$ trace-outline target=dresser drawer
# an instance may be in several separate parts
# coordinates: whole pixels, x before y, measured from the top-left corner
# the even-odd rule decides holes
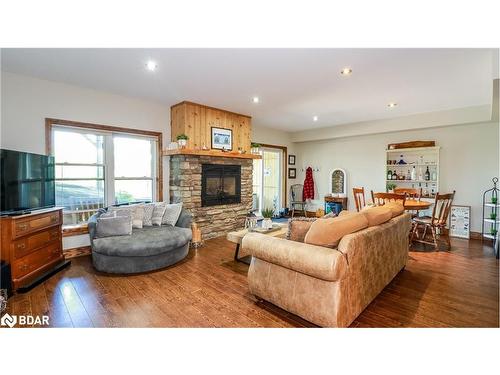
[[[55,242],[51,244],[33,252],[13,262],[12,273],[13,278],[19,278],[24,276],[37,270],[59,258],[62,258],[62,250],[59,242]]]
[[[13,220],[13,229],[12,233],[14,238],[17,238],[38,230],[41,229],[60,224],[60,216],[59,212],[52,212],[44,214],[38,215],[32,218],[17,220]]]
[[[48,230],[30,235],[14,241],[12,243],[14,259],[18,259],[53,241],[59,240],[60,236],[60,227],[58,226]]]

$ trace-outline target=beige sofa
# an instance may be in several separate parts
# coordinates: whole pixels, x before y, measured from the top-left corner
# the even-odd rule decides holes
[[[243,239],[242,246],[254,256],[248,274],[250,292],[259,298],[270,302],[311,322],[324,327],[348,327],[356,318],[396,275],[406,264],[408,256],[408,234],[410,230],[411,215],[405,212],[383,224],[367,228],[358,232],[347,235],[342,238],[337,249],[326,248],[250,232]]]

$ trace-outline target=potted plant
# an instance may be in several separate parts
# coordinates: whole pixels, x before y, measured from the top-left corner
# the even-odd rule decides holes
[[[180,147],[183,148],[185,147],[189,138],[186,134],[181,134],[176,137],[177,139],[177,141]]]
[[[252,142],[251,145],[251,153],[254,154],[259,154],[260,149],[261,145],[258,143],[256,143]]]
[[[495,220],[496,218],[496,213],[492,213],[494,212],[490,213],[490,219]]]
[[[272,229],[272,218],[274,214],[274,210],[271,208],[264,208],[262,211],[262,215],[264,218],[261,225],[263,229]]]
[[[393,183],[387,183],[386,188],[387,192],[392,193],[394,192],[394,187],[395,189],[397,185]]]

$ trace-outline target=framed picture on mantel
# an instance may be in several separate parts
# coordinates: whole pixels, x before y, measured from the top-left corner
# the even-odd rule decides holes
[[[233,147],[232,146],[232,130],[230,129],[219,128],[215,127],[211,127],[211,149],[217,149],[231,151]]]

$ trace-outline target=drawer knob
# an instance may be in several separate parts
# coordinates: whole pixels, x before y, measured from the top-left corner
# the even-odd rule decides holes
[[[17,248],[20,249],[24,249],[26,247],[25,243],[19,243],[21,244],[17,244]]]
[[[21,267],[22,270],[27,270],[28,269],[28,265],[27,264],[23,264]]]
[[[18,224],[18,229],[23,230],[27,229],[28,225],[26,224]]]
[[[51,222],[54,222],[58,220],[58,217],[56,216],[52,216],[51,218]]]

